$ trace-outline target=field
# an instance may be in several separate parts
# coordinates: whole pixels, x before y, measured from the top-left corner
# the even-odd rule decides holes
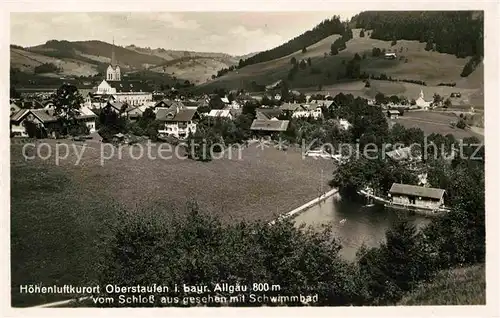
[[[230,73],[201,86],[209,90],[219,86],[231,89],[249,85],[253,80],[260,84],[266,85],[287,77],[288,72],[291,67],[290,60],[293,56],[299,61],[310,57],[312,61],[312,66],[321,70],[321,74],[312,74],[309,66],[304,70],[300,70],[297,76],[291,83],[292,88],[317,88],[320,83],[324,88],[337,83],[336,76],[338,71],[343,69],[341,62],[351,60],[356,52],[361,56],[366,52],[366,57],[361,64],[361,72],[366,72],[370,74],[377,74],[384,73],[395,78],[425,81],[429,87],[443,83],[456,82],[456,89],[462,89],[481,90],[483,86],[483,65],[479,66],[468,78],[461,78],[460,74],[467,61],[467,58],[458,58],[449,54],[425,51],[425,44],[420,42],[399,40],[396,45],[391,46],[391,42],[372,39],[368,37],[359,37],[360,29],[353,29],[353,38],[346,43],[347,48],[335,56],[329,56],[330,46],[339,35],[332,35],[307,48],[306,54],[299,51],[287,56],[273,60],[248,66]],[[404,60],[386,60],[382,58],[371,58],[371,52],[374,47],[397,52],[398,56],[403,56]],[[390,85],[399,84],[388,82]],[[326,75],[330,73],[330,78]]]
[[[423,284],[404,298],[398,305],[410,306],[415,305],[433,306],[440,305],[486,305],[486,275],[484,264],[474,266],[444,271],[439,273],[430,283]]]
[[[450,122],[457,122],[458,118],[454,113],[416,111],[412,112],[407,112],[394,121],[408,128],[414,127],[422,129],[425,134],[438,133],[444,135],[449,134],[453,134],[457,139],[461,139],[474,136],[480,140],[484,141],[484,136],[469,129],[465,129],[453,128],[450,126]]]
[[[93,65],[87,62],[83,61],[68,59],[61,59],[43,55],[41,54],[24,50],[10,48],[10,64],[12,68],[17,68],[26,73],[34,73],[34,69],[35,67],[45,63],[52,63],[58,67],[62,68],[62,72],[58,76],[66,75],[87,76],[94,75],[98,73],[96,65]],[[52,74],[45,74],[49,76]]]
[[[206,163],[196,162],[188,159],[152,160],[145,158],[136,160],[132,159],[126,148],[120,161],[117,155],[100,166],[100,144],[92,140],[85,149],[80,164],[75,166],[76,157],[73,153],[56,166],[54,159],[25,161],[21,154],[22,145],[16,144],[11,145],[11,223],[12,303],[17,306],[25,306],[57,300],[47,296],[18,295],[19,284],[90,284],[98,274],[97,263],[113,226],[119,222],[122,210],[140,217],[142,213],[152,213],[166,219],[174,213],[186,212],[186,202],[196,200],[202,210],[221,217],[224,222],[261,219],[271,220],[279,213],[287,212],[316,197],[319,192],[321,179],[326,184],[334,168],[332,161],[308,159],[304,160],[296,150],[282,151],[273,148],[257,149],[252,146],[242,151],[242,161],[236,157],[217,160]],[[51,151],[55,151],[55,141],[48,141],[51,145]],[[105,147],[105,152],[108,156],[112,150]],[[48,154],[46,147],[40,154]]]

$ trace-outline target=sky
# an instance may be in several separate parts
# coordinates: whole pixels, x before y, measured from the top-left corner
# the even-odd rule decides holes
[[[49,40],[66,40],[70,41],[99,40],[110,43],[114,40],[116,45],[126,46],[132,44],[142,47],[158,48],[204,52],[221,52],[233,55],[241,55],[273,48],[312,28],[323,20],[338,14],[342,20],[349,19],[358,12],[336,11],[338,12],[153,12],[112,12],[104,13],[94,12],[84,13],[62,12],[13,12],[10,17],[11,33],[10,43],[26,47],[42,44]]]

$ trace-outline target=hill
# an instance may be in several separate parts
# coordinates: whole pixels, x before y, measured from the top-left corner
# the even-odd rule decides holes
[[[226,53],[171,50],[160,48],[155,49],[138,47],[134,45],[126,46],[126,48],[142,54],[147,54],[159,57],[165,60],[165,62],[151,67],[148,69],[154,72],[163,73],[176,77],[188,80],[192,83],[199,84],[206,82],[221,69],[228,68],[233,65],[237,65],[240,59],[247,59],[259,53],[252,53],[241,56],[232,56]]]
[[[486,281],[485,268],[484,264],[475,266],[443,271],[438,274],[430,283],[423,284],[403,298],[398,305],[486,305]]]
[[[360,62],[360,72],[379,76],[383,73],[394,78],[422,81],[426,82],[427,86],[414,85],[398,82],[385,82],[379,86],[384,86],[387,94],[392,90],[398,91],[404,94],[405,88],[417,86],[428,90],[432,88],[441,89],[445,86],[437,86],[441,83],[456,83],[455,90],[460,89],[474,90],[475,96],[482,96],[483,80],[483,67],[479,66],[470,76],[463,79],[460,75],[468,59],[455,57],[455,55],[425,50],[425,44],[417,41],[401,40],[394,45],[389,41],[373,39],[368,36],[360,37],[361,29],[352,29],[353,38],[346,42],[346,48],[335,55],[330,55],[330,46],[341,35],[332,35],[307,48],[305,54],[300,50],[284,57],[243,67],[235,70],[204,85],[199,88],[210,91],[216,88],[236,89],[241,87],[251,91],[253,81],[261,85],[268,85],[280,79],[286,79],[292,66],[290,61],[292,57],[299,60],[311,58],[311,66],[299,70],[294,79],[288,81],[290,87],[309,91],[316,90],[321,87],[323,91],[336,86],[341,87],[347,85],[351,85],[352,79],[338,79],[345,74],[346,65],[357,52],[363,58]],[[391,60],[387,60],[382,57],[372,57],[372,51],[374,47],[397,53],[398,58]],[[365,96],[364,84],[358,84],[354,90]],[[416,98],[412,88],[412,94],[407,98]],[[427,99],[433,95],[426,92]],[[365,34],[370,34],[371,30],[365,30]]]
[[[220,69],[229,67],[238,63],[240,58],[249,58],[257,53],[253,53],[245,56],[233,56],[223,53],[199,52],[143,48],[133,45],[122,47],[99,41],[65,41],[51,40],[44,44],[26,48],[12,45],[10,49],[11,53],[11,68],[17,69],[24,73],[31,74],[37,73],[35,69],[45,64],[54,64],[53,70],[46,71],[41,75],[50,77],[71,76],[90,76],[104,72],[111,60],[111,53],[114,48],[116,59],[123,71],[128,72],[148,69],[157,73],[164,73],[170,77],[176,77],[183,81],[188,80],[193,83],[203,83]]]
[[[98,73],[98,65],[90,62],[71,58],[58,58],[23,49],[11,48],[10,51],[10,62],[11,68],[16,68],[23,72],[32,74],[35,73],[35,68],[44,64],[52,63],[61,70],[57,74],[53,73],[47,73],[44,75],[53,76],[69,75],[86,76],[90,76]]]

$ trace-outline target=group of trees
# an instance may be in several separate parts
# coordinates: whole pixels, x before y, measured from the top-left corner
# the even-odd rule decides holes
[[[465,65],[461,76],[465,77],[472,73],[477,66],[481,62],[484,55],[484,17],[482,12],[464,11],[418,11],[386,12],[370,11],[361,13],[351,19],[358,28],[372,29],[371,38],[382,40],[393,40],[397,39],[410,40],[416,40],[426,43],[425,51],[434,50],[441,53],[453,54],[460,58],[471,56],[470,61]]]
[[[51,63],[46,63],[39,65],[34,68],[34,72],[35,74],[52,73],[57,73],[61,71],[61,68],[57,67],[55,64]]]
[[[308,47],[329,36],[335,34],[349,34],[349,30],[352,38],[352,32],[348,27],[346,23],[341,22],[339,16],[335,16],[330,19],[324,21],[312,29],[277,47],[257,54],[242,61],[238,67],[242,67],[283,57]]]
[[[336,55],[341,51],[345,49],[346,49],[346,41],[344,37],[341,37],[337,39],[331,44],[330,51],[330,55]]]
[[[434,43],[436,51],[456,55],[457,57],[476,56],[483,56],[483,40],[484,18],[482,12],[464,11],[370,11],[363,12],[353,17],[351,22],[355,23],[357,28],[372,29],[371,38],[376,39],[389,41],[396,40],[417,40],[421,42]]]

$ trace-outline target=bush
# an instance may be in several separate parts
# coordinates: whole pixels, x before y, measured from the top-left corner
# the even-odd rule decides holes
[[[464,119],[461,118],[458,122],[457,121],[456,127],[460,129],[465,129],[467,125]]]
[[[464,68],[460,76],[462,77],[466,77],[471,74],[480,63],[482,61],[482,57],[480,56],[473,56],[467,63],[464,67]]]
[[[52,63],[44,63],[34,68],[34,72],[35,74],[52,73],[56,73],[60,71],[60,68],[59,68],[55,65]]]
[[[331,230],[326,230],[320,233],[312,229],[299,229],[290,221],[278,221],[272,227],[263,222],[248,223],[244,222],[224,224],[217,218],[200,212],[196,204],[190,203],[187,213],[177,214],[169,224],[160,221],[163,217],[146,213],[139,218],[134,218],[124,213],[123,220],[113,231],[112,241],[107,252],[100,265],[99,283],[103,284],[112,283],[121,286],[150,285],[154,283],[171,287],[180,282],[187,285],[204,285],[212,287],[216,283],[226,283],[230,285],[251,286],[255,283],[264,282],[269,285],[280,284],[280,291],[270,291],[265,294],[271,296],[282,295],[295,296],[301,294],[318,294],[318,301],[312,305],[319,306],[352,305],[361,304],[364,298],[361,286],[362,282],[357,276],[353,265],[341,259],[339,255],[340,246],[337,240],[331,240]],[[157,294],[155,303],[147,306],[182,306],[181,303],[160,304],[160,298],[166,294]],[[181,287],[179,293],[172,292],[168,297],[180,299],[188,294]],[[227,297],[236,295],[226,291],[219,291],[218,295]],[[239,292],[247,297],[252,292],[250,287],[247,291]],[[300,303],[289,301],[280,305],[299,305]],[[214,293],[205,292],[195,295],[201,297]],[[256,306],[269,305],[265,303]]]

